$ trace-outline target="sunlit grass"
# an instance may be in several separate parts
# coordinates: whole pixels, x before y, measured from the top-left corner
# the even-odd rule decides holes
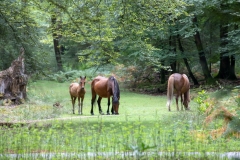
[[[13,119],[23,119],[36,119],[64,117],[68,117],[79,116],[78,114],[74,115],[72,113],[72,106],[68,89],[70,83],[59,83],[48,81],[40,81],[31,83],[28,87],[28,102],[19,106],[11,107],[7,107],[1,108],[2,112],[8,114],[8,118],[19,117]],[[120,105],[119,112],[120,113],[119,117],[125,117],[126,115],[130,116],[143,118],[150,119],[158,115],[164,115],[168,112],[165,106],[166,104],[166,96],[157,96],[147,95],[130,92],[125,91],[121,91]],[[86,93],[84,101],[83,112],[83,116],[90,116],[91,102],[91,96],[90,85],[88,82],[86,85]],[[106,113],[107,109],[107,99],[103,97],[101,104],[103,112]],[[59,102],[63,107],[58,109],[58,110],[53,107],[53,103]],[[99,115],[98,107],[96,103],[94,107],[94,112],[96,116]],[[76,100],[75,108],[76,112],[78,109],[77,102]],[[173,112],[175,112],[175,103],[173,103]],[[35,115],[37,112],[40,116]],[[193,102],[192,105],[196,105]],[[55,114],[57,111],[57,115]]]
[[[87,91],[84,102],[83,115],[72,114],[72,106],[69,95],[68,88],[70,83],[60,83],[45,81],[40,81],[32,83],[28,86],[28,102],[22,105],[13,107],[2,107],[0,112],[4,115],[0,121],[31,121],[20,128],[19,124],[13,125],[12,128],[2,127],[0,133],[2,136],[0,140],[0,153],[6,156],[10,153],[15,153],[27,157],[29,153],[38,153],[39,158],[43,158],[42,154],[52,157],[51,153],[59,153],[53,157],[58,159],[61,153],[65,153],[69,159],[79,158],[86,159],[93,159],[97,156],[100,160],[108,158],[113,159],[133,159],[132,155],[127,153],[136,153],[135,158],[138,159],[142,158],[149,159],[159,158],[158,152],[167,153],[166,160],[170,157],[177,159],[184,159],[190,155],[184,155],[185,152],[201,153],[189,157],[204,157],[206,152],[219,152],[236,151],[236,147],[240,143],[232,139],[213,139],[208,131],[203,131],[203,116],[198,113],[196,109],[197,104],[193,101],[190,104],[192,111],[183,111],[177,112],[175,102],[172,103],[172,112],[169,112],[166,107],[166,96],[140,94],[121,90],[120,106],[119,111],[120,115],[99,115],[97,104],[94,109],[95,116],[90,116],[91,99],[90,84],[85,85]],[[106,114],[107,106],[107,99],[102,99],[102,109]],[[54,102],[59,102],[63,107],[57,109],[53,107]],[[87,153],[95,153],[95,156],[86,156]],[[103,155],[103,153],[111,153],[111,156]],[[214,159],[218,159],[218,156],[213,156]],[[143,155],[145,154],[151,152],[151,155]],[[74,153],[79,155],[72,155]]]

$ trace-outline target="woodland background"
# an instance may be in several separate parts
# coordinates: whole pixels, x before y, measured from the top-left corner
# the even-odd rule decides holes
[[[1,0],[0,11],[0,72],[0,79],[5,70],[12,71],[10,66],[15,59],[21,60],[20,67],[16,67],[23,76],[19,81],[13,73],[14,84],[23,85],[22,90],[27,94],[27,103],[0,107],[0,133],[2,137],[0,141],[0,157],[7,159],[20,158],[31,159],[51,157],[57,159],[65,153],[67,159],[133,159],[131,153],[136,153],[135,159],[178,159],[226,159],[219,153],[238,153],[240,130],[240,97],[239,93],[240,60],[240,28],[240,1],[234,0]],[[120,83],[121,91],[121,104],[119,116],[89,116],[91,98],[90,83],[92,78],[98,74],[107,76],[114,75]],[[192,85],[200,86],[191,88],[191,111],[174,112],[169,112],[166,108],[166,90],[167,78],[173,72],[184,73],[188,75]],[[72,115],[72,107],[68,90],[69,84],[83,75],[87,76],[86,95],[84,102],[84,115]],[[164,96],[134,93],[131,89],[144,91],[162,92]],[[0,83],[0,98],[3,94],[1,90],[6,86]],[[96,154],[96,158],[88,156],[90,152]],[[152,155],[145,154],[148,150],[153,151]],[[214,92],[208,92],[214,85]],[[105,156],[101,153],[113,153]],[[160,152],[167,155],[159,155]]]
[[[146,82],[149,84],[164,84],[168,76],[171,72],[178,72],[187,74],[193,84],[197,85],[202,83],[207,84],[215,84],[217,79],[221,79],[236,80],[240,72],[239,66],[239,58],[240,54],[239,47],[240,2],[236,0],[157,0],[59,0],[10,0],[2,0],[0,8],[0,70],[5,70],[18,55],[21,47],[25,48],[25,60],[26,74],[33,79],[39,79],[54,74],[60,74],[66,76],[58,79],[59,81],[63,81],[75,70],[81,70],[92,69],[93,71],[106,70],[110,70],[115,73],[118,71],[119,78],[123,81],[131,81],[133,87],[142,82]]]

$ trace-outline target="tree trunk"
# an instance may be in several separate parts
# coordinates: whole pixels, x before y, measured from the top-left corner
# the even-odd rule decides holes
[[[229,75],[230,64],[230,60],[229,56],[224,56],[229,52],[226,50],[222,51],[221,50],[220,57],[220,67],[218,75],[217,74],[216,78],[227,79]],[[228,26],[223,24],[221,24],[220,27],[220,38],[221,40],[220,47],[225,48],[228,43],[226,39],[227,37],[228,30]]]
[[[162,84],[166,83],[166,78],[165,76],[166,74],[165,75],[166,71],[164,68],[161,68],[160,75],[160,83]],[[164,64],[164,61],[161,61],[161,64]]]
[[[27,76],[28,75],[24,74],[25,70],[24,63],[24,50],[22,47],[21,52],[21,54],[17,59],[12,62],[10,67],[9,68],[5,70],[0,72],[0,99],[3,100],[4,100],[5,105],[20,104],[22,103],[24,99],[26,99],[27,96],[26,91],[27,80]]]
[[[202,42],[201,40],[199,31],[196,31],[196,34],[194,36],[196,46],[198,50],[200,64],[202,68],[203,73],[205,78],[205,80],[207,84],[211,84],[216,83],[216,82],[212,76],[211,77],[210,71],[208,67],[207,61],[205,55],[205,51],[204,53]],[[197,18],[198,17],[194,16],[193,20],[193,24],[194,22],[197,26]]]
[[[169,52],[172,53],[176,54],[176,37],[174,36],[170,36],[169,39]],[[174,60],[170,60],[170,64],[172,71],[172,73],[176,73],[177,71],[177,63],[176,59],[172,59]]]
[[[237,77],[235,73],[235,55],[231,55],[231,61],[229,73],[229,78],[227,79],[232,80],[237,80]]]
[[[197,80],[193,74],[190,67],[188,61],[187,62],[187,58],[184,57],[183,59],[188,71],[190,76],[194,83],[194,85],[199,85],[198,81]],[[184,52],[184,49],[183,49],[180,38],[180,35],[177,35],[178,45],[179,45],[179,49],[183,55]]]
[[[229,75],[230,73],[229,78],[231,80],[237,80],[237,77],[235,73],[235,54],[233,55],[231,55],[230,59],[231,57],[230,61],[231,59],[230,70]],[[238,25],[235,25],[234,28],[236,30],[238,30]]]
[[[216,77],[216,78],[225,79],[229,79],[233,80],[237,79],[236,75],[235,74],[235,55],[230,56],[226,55],[228,54],[228,49],[224,50],[220,53],[220,68],[217,76]],[[220,44],[221,48],[226,48],[228,44],[227,37],[228,39],[228,28],[227,24],[224,24],[224,23],[220,25],[220,36],[221,42]]]
[[[57,67],[58,71],[62,71],[63,69],[61,55],[61,48],[59,42],[60,37],[62,37],[56,32],[59,32],[60,28],[61,28],[59,22],[58,23],[57,19],[55,15],[52,15],[51,19],[52,23],[52,28],[53,34],[52,32],[53,37],[53,41],[55,54],[57,65]]]

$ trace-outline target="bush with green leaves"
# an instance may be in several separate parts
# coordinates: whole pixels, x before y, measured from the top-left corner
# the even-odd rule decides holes
[[[206,101],[209,97],[209,96],[205,90],[201,90],[203,91],[198,92],[198,96],[193,100],[198,104],[197,110],[198,108],[199,113],[205,113],[205,112],[210,105],[210,103]]]
[[[84,70],[75,70],[65,71],[67,72],[60,71],[56,73],[45,76],[46,77],[42,79],[46,80],[55,81],[60,83],[67,82],[78,81],[79,77],[82,76],[86,76],[88,80],[90,80],[99,75],[106,76],[112,75],[110,73],[110,71],[106,70],[105,70],[102,68],[96,68],[92,67],[94,68],[90,68],[83,71]]]

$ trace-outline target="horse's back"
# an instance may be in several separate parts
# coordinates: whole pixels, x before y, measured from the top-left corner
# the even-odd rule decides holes
[[[77,91],[79,84],[77,83],[71,83],[69,87],[69,91],[71,95],[77,97],[78,96]]]
[[[106,77],[98,76],[96,77],[95,77],[91,84],[93,88],[94,87],[97,85],[97,86],[100,85],[104,86],[108,79]]]
[[[189,85],[189,80],[187,76],[187,75],[184,74],[182,75],[185,80],[186,84]]]
[[[107,80],[108,78],[102,76],[98,76],[93,79],[95,80]]]
[[[185,93],[188,91],[189,91],[190,87],[190,85],[188,77],[184,74],[182,76],[184,80],[184,83],[182,88],[182,92]]]
[[[69,87],[69,90],[71,90],[76,88],[80,85],[77,83],[71,83]]]
[[[190,89],[189,80],[188,78],[185,74],[176,73],[172,74],[169,78],[169,80],[171,76],[172,77],[174,78],[174,85],[175,91],[181,91],[181,93],[185,93],[186,92]]]
[[[172,76],[174,80],[173,82],[174,84],[173,83],[175,90],[176,91],[180,91],[182,89],[184,82],[184,80],[181,74],[177,73],[175,73],[170,76],[172,79]]]
[[[95,78],[94,79],[91,84],[92,91],[93,93],[93,91],[101,97],[108,97],[107,84],[108,78],[100,76],[98,76]]]

